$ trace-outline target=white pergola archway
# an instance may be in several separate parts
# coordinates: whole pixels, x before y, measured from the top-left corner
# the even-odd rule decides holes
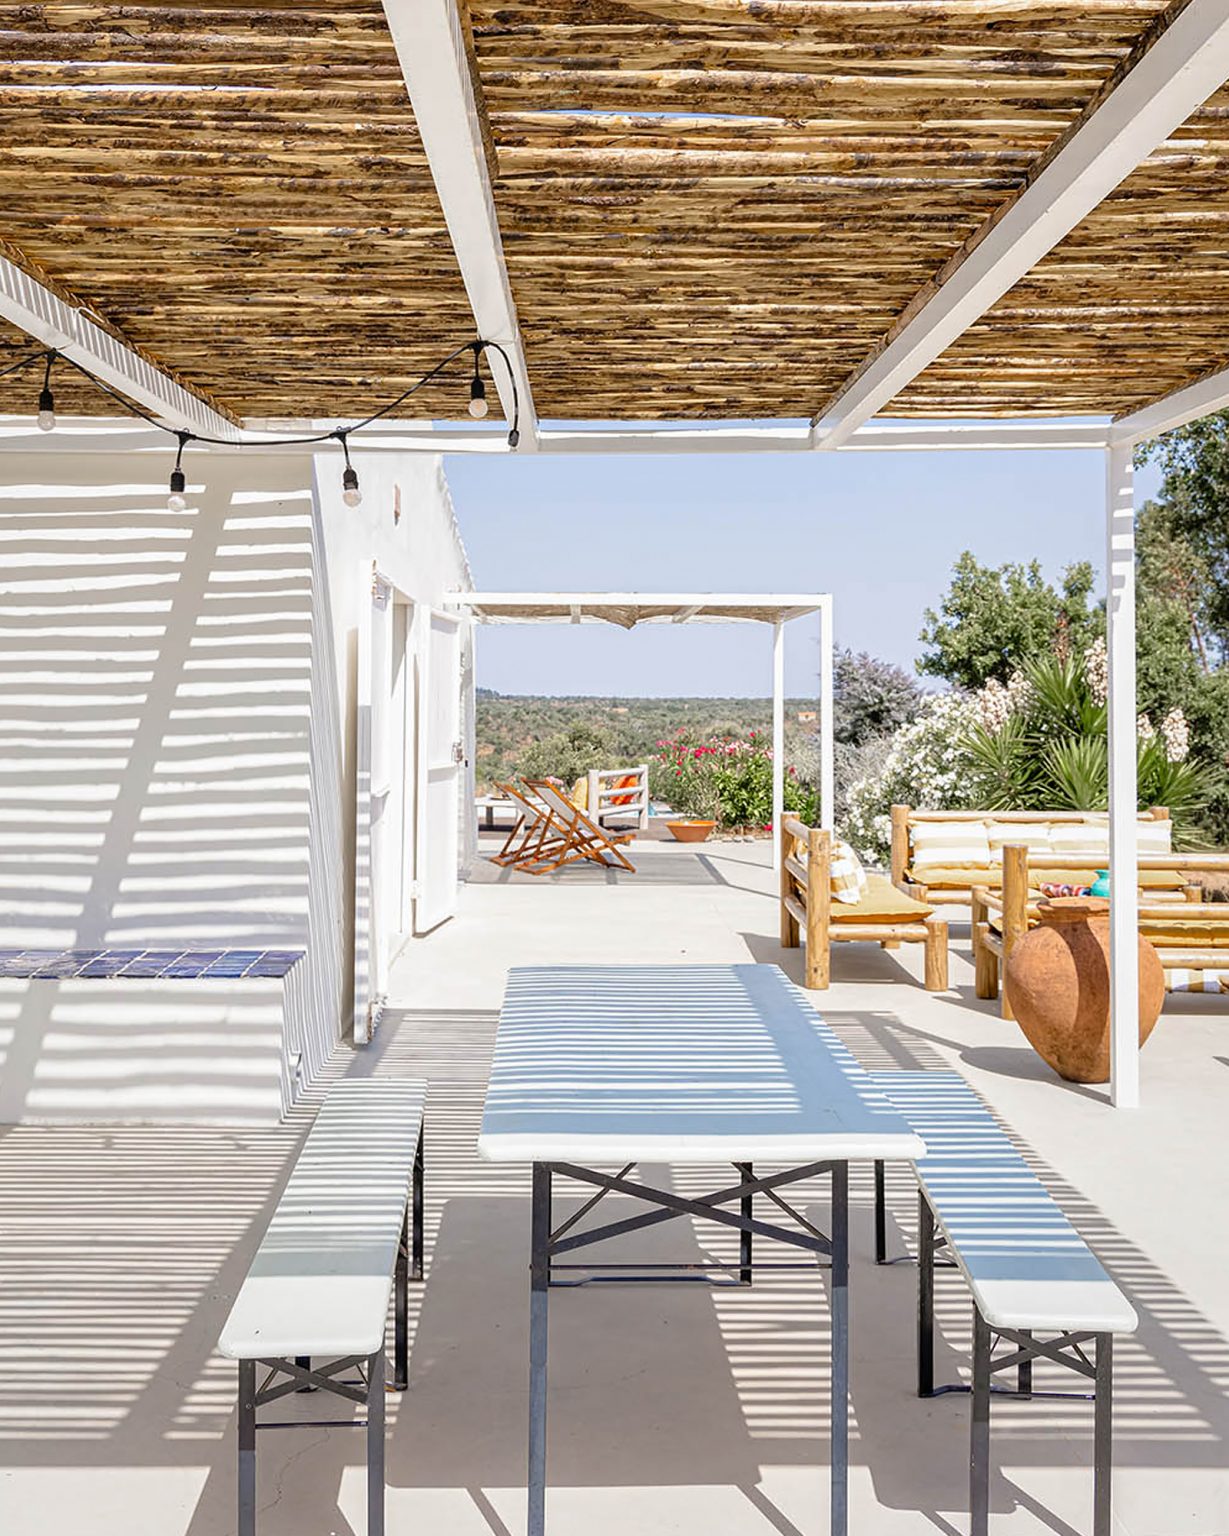
[[[784,726],[784,634],[788,621],[819,616],[819,668],[818,713],[820,753],[820,824],[831,831],[834,811],[833,662],[832,598],[830,594],[774,594],[539,593],[458,591],[448,595],[447,603],[465,611],[473,622],[490,624],[609,623],[629,630],[640,624],[757,623],[773,626],[772,673],[773,825],[778,828],[784,808],[785,749]],[[779,840],[774,837],[774,868],[779,856]]]

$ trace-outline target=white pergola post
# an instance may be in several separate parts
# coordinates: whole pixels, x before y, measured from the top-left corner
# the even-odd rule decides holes
[[[785,748],[784,729],[784,622],[778,618],[773,626],[773,645],[772,656],[773,678],[772,713],[772,737],[773,749],[772,778],[773,868],[779,870],[781,841],[780,826],[784,811]]]
[[[1135,625],[1135,545],[1132,447],[1124,445],[1109,448],[1106,455],[1106,561],[1108,684],[1110,869],[1111,879],[1110,952],[1111,986],[1111,1099],[1116,1108],[1133,1108],[1139,1105],[1138,980],[1138,820]]]
[[[825,598],[820,609],[820,676],[819,680],[820,760],[820,827],[829,831],[834,831],[835,794],[834,779],[833,661],[833,619],[831,599]]]

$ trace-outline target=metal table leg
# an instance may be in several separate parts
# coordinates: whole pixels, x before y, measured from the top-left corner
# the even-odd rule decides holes
[[[545,1526],[547,1374],[549,1279],[549,1252],[551,1221],[551,1168],[548,1164],[534,1163],[532,1174],[530,1339],[528,1494],[528,1536],[544,1536]]]
[[[238,1536],[255,1536],[256,1518],[256,1360],[239,1360],[238,1368]]]
[[[385,1370],[384,1351],[382,1347],[368,1359],[367,1422],[367,1536],[384,1536],[385,1490]]]
[[[832,1322],[831,1355],[832,1398],[831,1403],[831,1536],[847,1536],[848,1522],[849,1324],[848,1261],[848,1163],[838,1162],[832,1168],[831,1305]]]

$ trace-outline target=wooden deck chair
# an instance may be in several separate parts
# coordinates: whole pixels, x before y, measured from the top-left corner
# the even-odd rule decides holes
[[[579,859],[587,859],[606,867],[614,867],[616,862],[631,873],[636,868],[617,846],[631,841],[632,833],[608,834],[570,801],[556,785],[544,780],[526,780],[523,785],[544,803],[550,814],[550,826],[545,840],[536,857],[518,861],[516,868],[535,875],[549,873]]]
[[[533,860],[542,856],[543,852],[561,841],[559,834],[551,835],[551,813],[537,796],[511,782],[496,783],[495,788],[511,800],[517,812],[516,820],[499,852],[490,856],[491,862],[501,866],[515,865],[522,859]]]

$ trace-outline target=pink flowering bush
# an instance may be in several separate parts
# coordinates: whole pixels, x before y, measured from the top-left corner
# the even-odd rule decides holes
[[[772,749],[763,732],[751,731],[745,739],[714,737],[698,739],[683,731],[657,742],[657,757],[650,765],[650,786],[653,797],[665,801],[681,815],[716,821],[723,828],[769,828],[772,816]],[[785,782],[785,807],[808,817],[814,813],[815,794],[800,783],[795,767],[787,766]]]

